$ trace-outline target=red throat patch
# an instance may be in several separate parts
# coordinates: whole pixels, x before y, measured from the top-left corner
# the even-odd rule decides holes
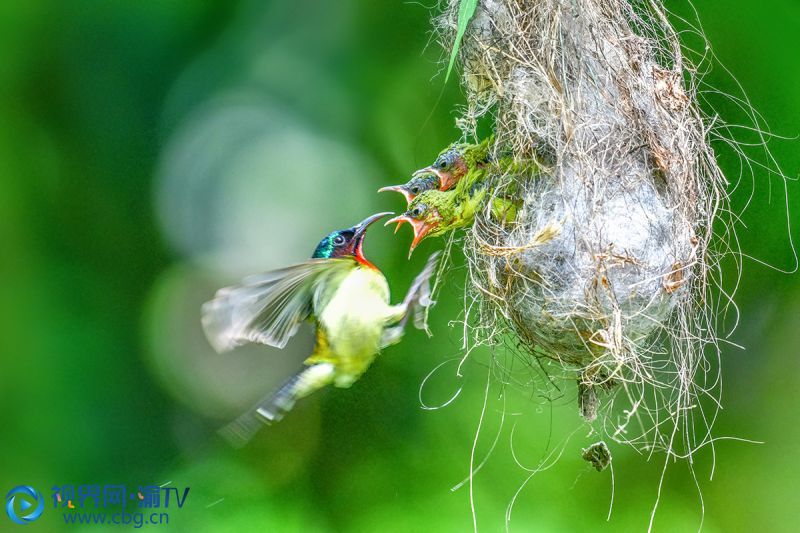
[[[358,243],[354,256],[358,263],[365,267],[373,269],[378,270],[376,266],[372,263],[364,256],[362,247],[363,245],[363,241]]]

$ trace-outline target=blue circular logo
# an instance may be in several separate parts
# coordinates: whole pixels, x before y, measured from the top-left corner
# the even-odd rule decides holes
[[[11,520],[20,525],[24,525],[34,521],[41,516],[44,508],[44,499],[40,493],[30,486],[18,486],[9,491],[6,497],[6,512]]]

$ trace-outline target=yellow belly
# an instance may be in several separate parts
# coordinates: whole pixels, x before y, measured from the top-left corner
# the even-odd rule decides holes
[[[382,274],[374,269],[358,267],[347,274],[330,296],[323,308],[317,311],[317,318],[325,338],[326,348],[315,359],[323,359],[334,364],[336,371],[334,381],[337,386],[346,387],[356,380],[370,365],[379,351],[381,340],[390,310],[388,285]]]

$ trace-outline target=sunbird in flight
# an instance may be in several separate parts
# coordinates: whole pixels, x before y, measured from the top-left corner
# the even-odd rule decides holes
[[[431,304],[429,280],[434,270],[438,254],[433,254],[422,271],[415,279],[402,303],[392,306],[386,277],[363,255],[363,240],[370,225],[391,213],[378,213],[349,228],[332,232],[320,241],[309,261],[245,279],[242,285],[221,289],[202,309],[202,323],[208,339],[218,352],[225,352],[245,343],[258,343],[283,348],[305,320],[311,320],[316,326],[316,343],[312,355],[304,361],[304,367],[254,408],[228,426],[223,432],[239,441],[247,441],[263,422],[278,421],[300,399],[330,384],[339,387],[349,387],[366,371],[381,349],[400,341],[408,317],[413,312],[415,325],[423,327],[422,310]]]

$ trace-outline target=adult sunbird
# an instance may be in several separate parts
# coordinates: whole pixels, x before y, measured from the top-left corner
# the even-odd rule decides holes
[[[367,230],[372,223],[392,213],[378,213],[349,228],[332,232],[320,241],[310,260],[288,267],[245,279],[242,285],[221,289],[202,309],[202,323],[210,343],[221,353],[246,343],[260,343],[283,348],[305,320],[311,320],[316,327],[316,344],[312,354],[304,363],[304,368],[225,429],[222,433],[233,441],[246,442],[264,422],[278,421],[301,398],[330,384],[339,387],[349,387],[365,372],[381,349],[400,340],[409,315],[413,310],[415,326],[423,327],[421,310],[431,304],[429,282],[435,266],[437,254],[431,256],[422,272],[417,276],[401,304],[391,305],[388,285],[385,276],[363,256],[363,241]]]

